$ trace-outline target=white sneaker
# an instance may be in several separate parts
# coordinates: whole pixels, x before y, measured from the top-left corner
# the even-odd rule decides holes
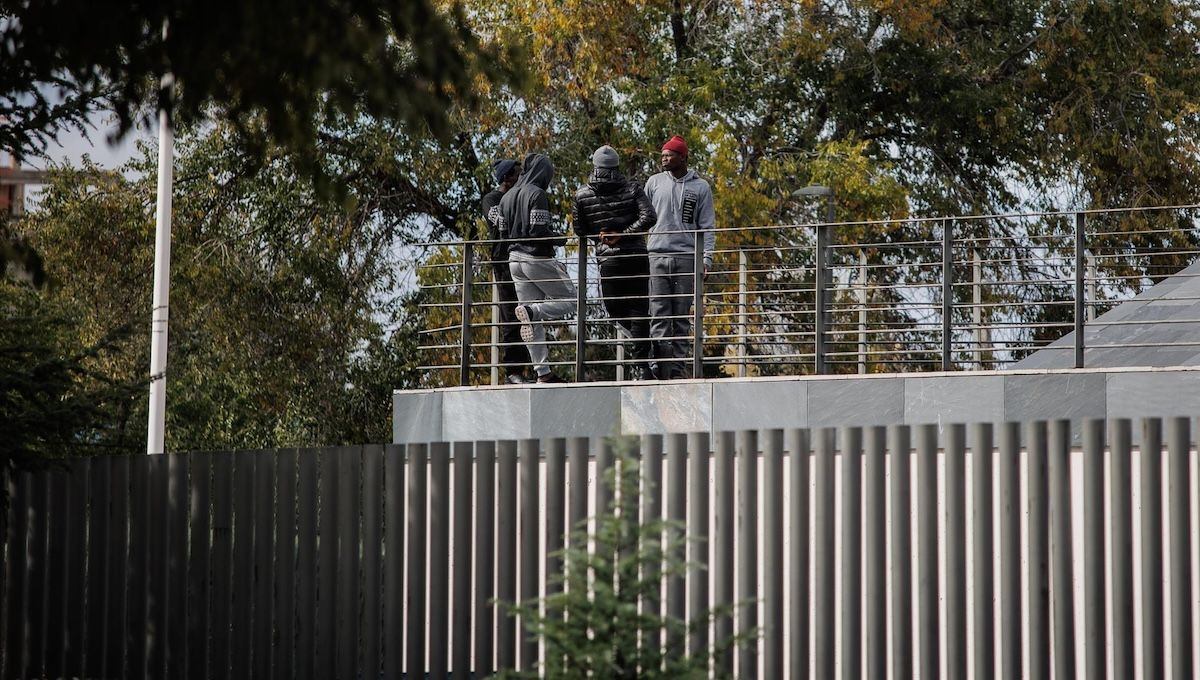
[[[521,325],[519,330],[521,339],[525,342],[528,343],[533,341],[533,328],[531,324],[531,320],[528,308],[522,304],[515,307],[515,315]]]

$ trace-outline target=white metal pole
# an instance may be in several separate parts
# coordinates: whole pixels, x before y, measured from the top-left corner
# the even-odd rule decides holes
[[[149,415],[147,446],[147,454],[164,453],[166,385],[166,362],[168,342],[168,318],[173,168],[173,135],[169,111],[165,108],[159,108],[159,145],[154,279],[152,316]],[[173,77],[169,74],[162,78],[162,87],[168,91],[173,85]]]

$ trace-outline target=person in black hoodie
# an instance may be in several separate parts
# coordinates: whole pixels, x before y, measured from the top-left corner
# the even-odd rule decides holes
[[[490,257],[497,294],[500,323],[501,351],[501,361],[505,370],[507,383],[521,384],[533,381],[524,374],[530,359],[528,351],[520,337],[515,311],[518,300],[509,267],[507,234],[501,233],[500,200],[516,184],[521,173],[521,166],[516,160],[504,159],[493,163],[493,174],[497,187],[482,197],[481,209],[488,227],[488,238],[491,242]]]
[[[644,234],[655,224],[656,216],[654,209],[639,183],[628,180],[620,171],[618,153],[609,145],[597,148],[592,157],[594,168],[587,183],[577,190],[573,208],[573,225],[576,233],[593,237],[600,270],[601,293],[608,316],[620,326],[632,340],[629,376],[636,380],[653,378],[649,332],[648,289],[649,263]]]
[[[500,201],[500,218],[509,242],[509,266],[519,302],[514,311],[520,325],[520,336],[527,344],[539,382],[564,382],[549,367],[544,328],[541,322],[565,318],[576,309],[576,290],[563,264],[555,258],[555,249],[565,244],[565,238],[553,230],[547,192],[555,172],[549,157],[537,153],[526,156],[523,164],[524,172],[513,188]]]

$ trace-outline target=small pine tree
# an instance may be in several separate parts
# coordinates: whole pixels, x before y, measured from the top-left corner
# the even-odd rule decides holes
[[[560,585],[559,592],[511,607],[512,614],[520,616],[526,629],[543,643],[546,660],[538,673],[503,673],[502,678],[592,678],[596,680],[678,678],[707,678],[711,661],[756,633],[743,630],[730,639],[716,641],[700,654],[690,654],[685,648],[685,636],[708,626],[716,616],[732,616],[731,608],[708,610],[686,622],[660,613],[662,577],[682,576],[690,565],[681,557],[687,540],[679,523],[657,519],[639,523],[640,476],[636,459],[621,452],[614,467],[606,472],[604,481],[616,499],[608,511],[591,518],[592,532],[586,519],[572,529],[569,547],[556,553],[563,563],[563,573],[551,577],[551,582]]]

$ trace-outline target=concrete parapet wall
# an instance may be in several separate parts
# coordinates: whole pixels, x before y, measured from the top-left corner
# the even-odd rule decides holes
[[[1126,368],[790,377],[549,385],[460,387],[393,393],[393,443],[592,436],[779,428],[1045,420],[1200,415],[1200,367]]]

